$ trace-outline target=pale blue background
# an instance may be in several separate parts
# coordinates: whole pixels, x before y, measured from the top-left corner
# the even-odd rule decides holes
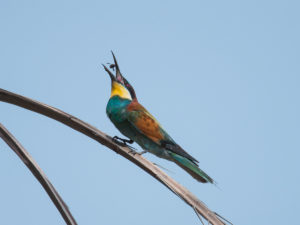
[[[123,73],[134,86],[141,102],[153,113],[175,140],[200,162],[200,166],[217,181],[220,189],[212,185],[198,183],[176,166],[148,154],[145,157],[171,170],[169,174],[192,191],[211,208],[232,221],[235,225],[272,224],[299,224],[299,192],[300,188],[299,161],[300,112],[299,101],[300,70],[299,65],[300,54],[299,1],[177,1],[47,1],[2,1],[0,7],[0,87],[32,98],[59,108],[92,124],[111,135],[119,134],[105,115],[105,108],[110,94],[110,79],[101,67],[101,63],[112,62],[110,50],[114,50]],[[92,140],[51,119],[5,103],[0,103],[0,120],[19,140],[38,162],[68,204],[78,223],[86,225],[99,224],[164,225],[201,224],[192,209],[154,179],[133,164]],[[39,184],[12,151],[0,140],[0,225],[17,225],[64,224],[63,220]]]

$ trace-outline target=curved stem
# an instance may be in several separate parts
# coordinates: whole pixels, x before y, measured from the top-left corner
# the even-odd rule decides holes
[[[43,187],[60,213],[65,221],[67,225],[77,225],[77,224],[67,206],[58,193],[49,180],[45,174],[34,160],[30,155],[25,149],[9,131],[0,123],[0,136],[10,147],[18,156],[28,168],[31,172],[36,178]]]
[[[0,101],[6,102],[12,104],[19,106],[46,116],[56,120],[86,135],[112,150],[135,164],[159,181],[189,205],[196,211],[213,225],[224,225],[225,223],[220,220],[214,212],[210,210],[207,206],[188,190],[174,180],[150,161],[137,154],[132,154],[130,148],[121,146],[113,142],[111,137],[96,128],[81,120],[56,108],[8,91],[0,88]]]

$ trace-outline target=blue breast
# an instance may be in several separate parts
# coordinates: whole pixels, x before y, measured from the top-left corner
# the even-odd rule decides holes
[[[108,102],[106,109],[106,112],[108,116],[113,123],[119,123],[124,121],[125,120],[127,107],[130,103],[132,101],[125,99],[123,99],[118,96],[113,96]]]

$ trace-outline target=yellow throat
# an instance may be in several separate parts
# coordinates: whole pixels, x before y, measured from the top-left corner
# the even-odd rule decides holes
[[[119,83],[115,81],[112,82],[111,93],[111,97],[116,96],[118,96],[124,99],[127,99],[132,100],[131,96],[129,92],[124,86]]]

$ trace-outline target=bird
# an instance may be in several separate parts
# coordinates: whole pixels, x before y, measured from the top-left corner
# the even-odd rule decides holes
[[[193,177],[193,178],[202,183],[210,183],[215,184],[214,180],[202,170],[198,166],[198,161],[188,153],[178,144],[177,144],[148,110],[139,103],[134,89],[127,79],[122,75],[114,53],[112,52],[114,63],[114,67],[116,71],[116,76],[102,63],[103,67],[110,77],[111,81],[111,94],[106,109],[106,113],[108,117],[117,129],[125,136],[130,139],[128,140],[116,136],[112,139],[123,141],[124,144],[136,142],[143,150],[140,154],[149,152],[161,158],[174,162]]]

